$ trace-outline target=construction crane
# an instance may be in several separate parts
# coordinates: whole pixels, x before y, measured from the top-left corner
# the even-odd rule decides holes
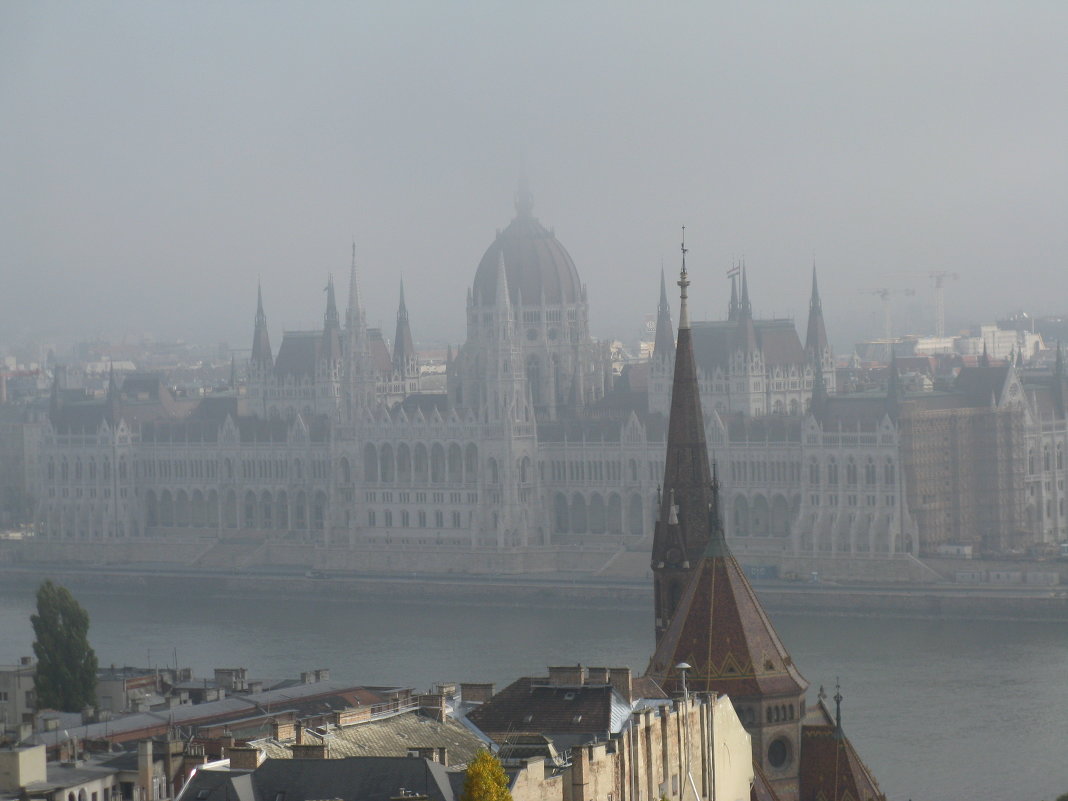
[[[935,306],[935,329],[936,337],[945,337],[944,283],[947,279],[954,280],[958,279],[959,275],[955,272],[943,271],[933,271],[928,274],[934,284]]]
[[[877,288],[879,289],[861,290],[862,294],[869,294],[876,295],[881,298],[884,322],[883,329],[883,338],[890,341],[892,334],[891,319],[890,300],[891,290],[887,288]]]

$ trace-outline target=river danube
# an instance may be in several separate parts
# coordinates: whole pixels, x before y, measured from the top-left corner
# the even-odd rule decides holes
[[[810,702],[822,683],[830,695],[839,676],[843,695],[843,726],[892,801],[955,800],[1051,801],[1068,790],[1068,624],[875,619],[777,614],[772,619],[810,686]],[[449,602],[419,603],[337,597],[324,590],[321,597],[239,599],[207,596],[195,590],[179,595],[148,587],[138,597],[79,588],[75,592],[91,615],[90,639],[102,664],[157,665],[179,663],[207,676],[215,666],[246,666],[254,676],[280,677],[319,667],[330,667],[333,677],[361,683],[429,687],[437,681],[494,681],[500,687],[521,675],[543,674],[547,664],[627,665],[642,672],[652,648],[651,611],[642,607],[572,609],[528,604],[488,606]],[[0,663],[10,664],[31,653],[34,586],[21,583],[0,587]]]

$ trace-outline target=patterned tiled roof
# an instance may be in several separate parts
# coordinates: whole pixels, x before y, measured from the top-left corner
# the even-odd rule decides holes
[[[847,737],[840,733],[833,724],[815,726],[805,725],[802,730],[800,785],[800,801],[885,801],[885,797],[867,766],[863,762]]]
[[[330,758],[342,758],[354,756],[405,756],[412,750],[427,748],[446,748],[448,766],[467,764],[484,744],[473,732],[451,718],[441,722],[415,711],[411,711],[392,716],[331,730],[324,735],[309,729],[303,731],[303,743],[327,744]],[[261,749],[269,759],[292,759],[292,741],[280,742],[270,738],[249,743]]]
[[[715,691],[735,699],[759,696],[803,693],[807,685],[772,625],[736,559],[730,553],[720,556],[706,556],[695,569],[680,601],[676,614],[653,654],[647,673],[668,690],[680,687],[680,675],[674,667],[682,661],[693,666],[687,674],[687,686],[692,691]]]

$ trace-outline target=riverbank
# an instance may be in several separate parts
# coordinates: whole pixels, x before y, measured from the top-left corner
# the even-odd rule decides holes
[[[483,606],[514,606],[532,603],[571,609],[583,607],[646,609],[652,604],[651,584],[643,580],[601,580],[561,575],[521,576],[447,576],[412,574],[337,575],[267,572],[213,572],[175,569],[171,566],[91,566],[26,563],[0,566],[4,582],[34,584],[48,577],[79,591],[105,591],[111,594],[136,596],[151,584],[154,589],[183,597],[189,594],[223,598],[239,596],[244,598],[327,597],[422,602],[438,600]],[[804,583],[757,580],[753,584],[765,607],[778,614],[812,614],[862,617],[940,618],[1068,622],[1068,592],[1058,588],[978,587],[947,585],[874,586],[837,583]]]

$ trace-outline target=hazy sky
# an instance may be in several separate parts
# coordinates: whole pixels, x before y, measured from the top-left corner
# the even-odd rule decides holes
[[[812,257],[817,261],[831,338],[838,347],[882,328],[875,288],[916,289],[911,328],[931,328],[928,270],[958,272],[945,293],[949,327],[1024,308],[1040,313],[1068,312],[1068,167],[1068,2],[580,3],[10,2],[0,5],[0,344],[34,334],[59,339],[149,331],[157,336],[249,346],[259,278],[276,348],[283,329],[320,325],[326,276],[333,271],[343,298],[354,236],[369,319],[392,331],[401,273],[417,341],[462,341],[465,293],[485,248],[513,216],[513,194],[524,158],[538,216],[568,248],[588,289],[594,334],[630,337],[655,307],[660,263],[677,270],[679,227],[686,224],[697,316],[723,315],[730,261],[745,255],[756,313],[805,317]]]

